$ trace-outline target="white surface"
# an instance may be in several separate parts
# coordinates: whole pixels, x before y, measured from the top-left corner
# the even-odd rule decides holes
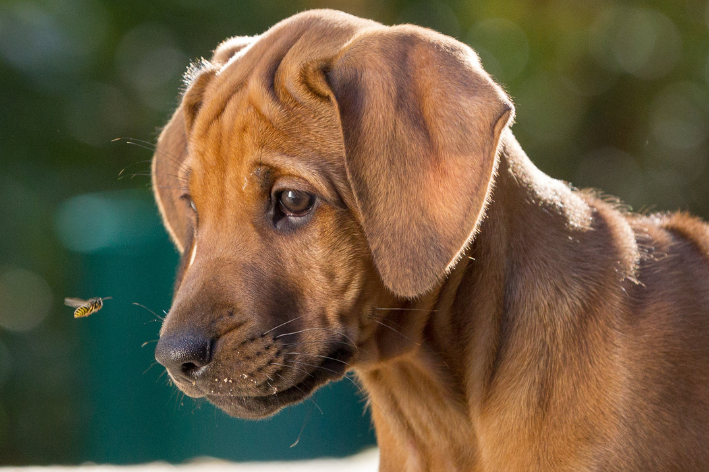
[[[208,459],[199,459],[185,464],[175,465],[160,462],[138,465],[125,466],[86,464],[78,466],[12,467],[0,468],[4,472],[69,472],[73,471],[82,472],[239,472],[377,472],[379,459],[378,449],[371,449],[362,453],[343,459],[326,459],[286,462],[257,462],[237,463]]]

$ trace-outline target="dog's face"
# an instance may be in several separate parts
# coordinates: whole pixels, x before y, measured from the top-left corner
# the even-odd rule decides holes
[[[253,97],[263,91],[257,77],[235,87],[229,73],[217,74],[206,68],[191,92],[199,90],[201,105],[190,126],[189,152],[180,169],[179,180],[184,186],[180,199],[191,231],[183,256],[183,265],[173,307],[162,331],[170,350],[173,343],[184,344],[185,329],[198,343],[211,339],[209,347],[199,347],[211,360],[208,365],[170,371],[176,384],[190,395],[204,396],[227,411],[238,416],[261,416],[302,398],[328,379],[341,376],[355,353],[358,325],[368,306],[388,306],[384,300],[373,300],[382,290],[361,228],[345,202],[343,149],[333,110],[313,108],[310,113],[274,112],[275,100],[268,96]],[[325,115],[324,126],[312,121]]]
[[[204,396],[232,415],[258,418],[304,398],[325,381],[340,377],[352,364],[375,363],[396,350],[373,313],[385,307],[401,307],[409,299],[431,291],[439,284],[475,231],[488,194],[500,135],[511,117],[511,105],[480,67],[472,51],[450,39],[416,27],[391,28],[336,12],[316,10],[288,19],[259,37],[230,39],[218,48],[211,62],[199,66],[181,104],[159,140],[153,168],[154,189],[164,220],[182,255],[173,305],[163,325],[155,356],[166,367],[177,386],[190,396]]]

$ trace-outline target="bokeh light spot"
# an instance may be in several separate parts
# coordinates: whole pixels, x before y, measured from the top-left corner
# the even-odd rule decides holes
[[[656,79],[664,76],[674,68],[682,53],[681,37],[674,23],[666,16],[656,10],[623,6],[616,6],[604,10],[597,19],[591,29],[591,51],[598,62],[608,69],[631,74],[643,79]]]
[[[561,142],[567,140],[578,124],[585,110],[585,98],[575,93],[567,86],[561,77],[546,73],[542,73],[524,81],[518,88],[516,99],[517,121],[516,127],[524,129],[528,135],[539,143]]]
[[[63,202],[57,211],[55,225],[60,240],[67,249],[77,252],[90,253],[105,249],[134,247],[153,243],[160,236],[156,210],[151,202],[141,197],[134,191],[120,191],[78,195]]]
[[[0,53],[11,63],[18,68],[28,71],[43,67],[62,67],[61,59],[68,47],[67,41],[54,18],[38,5],[28,2],[20,2],[11,7],[0,10]]]
[[[172,34],[165,26],[153,24],[144,24],[133,29],[124,35],[116,50],[116,65],[122,80],[134,88],[141,98],[143,102],[155,109],[161,110],[174,107],[175,103],[175,89],[188,63],[188,58],[176,48]]]
[[[30,78],[32,83],[41,89],[52,93],[63,92],[75,88],[78,78],[105,42],[110,30],[108,14],[105,8],[94,0],[64,0],[49,2],[24,1],[16,2],[3,2],[0,6],[0,59],[4,58],[7,62]]]
[[[660,93],[653,103],[652,134],[660,143],[667,147],[679,150],[687,150],[696,148],[705,143],[709,135],[709,96],[704,89],[692,83],[685,82],[673,84]]]
[[[473,26],[467,36],[467,43],[480,55],[484,69],[500,81],[505,82],[514,80],[524,69],[529,59],[529,44],[527,36],[517,24],[504,18],[486,19]]]
[[[52,301],[52,292],[46,281],[38,275],[30,271],[19,268],[5,267],[0,270],[0,328],[16,332],[23,332],[31,330],[40,324],[48,315]]]

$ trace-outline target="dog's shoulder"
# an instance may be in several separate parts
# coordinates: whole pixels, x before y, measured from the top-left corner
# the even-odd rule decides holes
[[[663,322],[655,325],[685,332],[691,325],[697,334],[709,332],[709,225],[700,219],[682,212],[644,215],[627,214],[627,218],[634,232],[641,257],[638,262],[636,284],[630,292],[634,308],[633,312],[643,318],[643,313]]]
[[[654,255],[655,260],[661,253],[681,260],[690,266],[697,265],[705,270],[709,270],[709,224],[696,217],[683,212],[644,215],[628,214],[627,218],[636,236],[638,243],[644,250],[646,254]]]
[[[667,214],[657,217],[659,227],[671,234],[678,242],[682,242],[686,245],[688,250],[699,252],[704,259],[705,265],[709,265],[709,225],[698,218],[683,212]]]

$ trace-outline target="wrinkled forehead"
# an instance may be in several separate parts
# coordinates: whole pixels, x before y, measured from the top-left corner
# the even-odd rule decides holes
[[[274,150],[283,154],[303,156],[306,161],[315,157],[342,172],[344,147],[337,109],[323,72],[327,65],[353,37],[365,30],[373,28],[383,28],[381,24],[332,10],[315,10],[300,13],[282,21],[259,36],[230,38],[218,47],[211,62],[204,61],[203,67],[208,69],[210,79],[204,88],[199,87],[201,107],[194,121],[190,122],[188,141],[192,167],[218,164],[226,159],[238,158],[240,162],[260,158],[258,153],[267,153]],[[198,76],[201,68],[197,67],[192,77]],[[188,87],[187,97],[193,87]]]
[[[221,55],[219,61],[206,64],[211,68],[209,83],[203,89],[199,111],[195,117],[188,137],[189,167],[194,173],[241,179],[256,167],[269,162],[271,157],[277,156],[278,166],[286,164],[306,170],[305,174],[324,180],[348,205],[352,204],[344,158],[344,142],[337,106],[323,72],[323,64],[328,63],[359,30],[382,26],[338,12],[305,12],[282,22],[251,41],[228,59]]]
[[[248,95],[247,84],[243,83],[237,88],[219,86],[218,77],[215,77],[202,98],[201,107],[194,121],[188,140],[188,164],[192,174],[201,175],[207,171],[222,172],[225,165],[236,166],[248,166],[249,158],[259,153],[267,139],[263,138],[268,133],[269,124],[254,106]]]
[[[191,187],[213,187],[235,186],[258,169],[271,170],[278,174],[290,174],[307,180],[317,187],[329,187],[328,193],[342,194],[345,190],[344,144],[336,108],[331,101],[315,95],[302,83],[298,65],[287,62],[257,40],[253,45],[237,54],[215,73],[205,88],[200,107],[193,123],[188,142],[188,165]]]

